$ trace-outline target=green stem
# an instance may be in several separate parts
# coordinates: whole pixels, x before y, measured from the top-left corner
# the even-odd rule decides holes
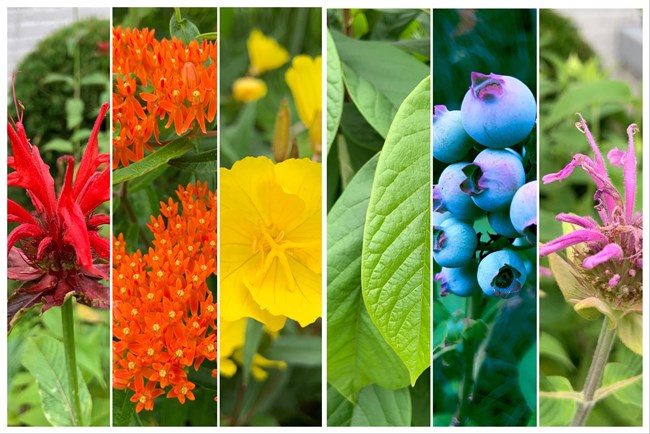
[[[177,23],[180,23],[182,20],[181,12],[179,7],[176,7],[174,8],[175,12],[175,18]]]
[[[601,383],[604,371],[612,348],[615,341],[617,332],[616,328],[610,328],[608,324],[609,319],[605,316],[593,358],[585,382],[582,394],[583,396],[583,401],[579,402],[570,426],[584,426],[594,405],[593,399],[596,391]]]
[[[61,307],[62,325],[64,347],[66,358],[66,366],[71,387],[72,394],[73,414],[77,426],[84,426],[83,422],[80,402],[77,364],[76,357],[76,352],[74,330],[73,297],[69,297]]]
[[[472,402],[472,394],[474,387],[474,367],[476,352],[476,344],[470,340],[463,339],[463,350],[462,357],[464,361],[464,369],[463,378],[459,393],[459,404],[456,416],[452,420],[453,426],[466,426],[469,415]],[[482,292],[471,297],[468,301],[468,320],[475,320],[481,317],[482,303]]]

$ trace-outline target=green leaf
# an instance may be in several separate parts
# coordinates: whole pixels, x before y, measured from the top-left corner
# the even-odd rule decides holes
[[[328,230],[327,249],[328,253],[327,270],[327,305],[328,309],[327,322],[328,333],[327,368],[328,382],[350,401],[355,402],[359,391],[368,384],[375,383],[389,389],[395,389],[407,386],[410,381],[405,365],[386,342],[370,318],[362,298],[360,269],[365,219],[373,179],[379,157],[375,156],[353,178],[348,187],[334,204],[327,218]]]
[[[83,119],[84,103],[81,99],[70,98],[66,100],[65,106],[67,126],[67,130],[72,130],[80,125]]]
[[[536,411],[537,405],[537,347],[536,343],[533,343],[523,357],[518,366],[518,375],[520,390],[531,410]]]
[[[577,112],[612,103],[619,104],[622,111],[625,107],[625,104],[631,102],[633,98],[629,87],[625,81],[604,79],[585,83],[583,82],[577,83],[571,86],[564,92],[560,96],[553,105],[548,115],[541,119],[545,128],[557,123],[566,119],[574,119]]]
[[[411,398],[408,388],[399,389],[394,391],[384,389],[376,385],[370,385],[361,390],[358,403],[354,408],[351,421],[351,426],[411,426]]]
[[[643,343],[643,316],[641,313],[631,312],[626,314],[619,320],[618,327],[618,333],[621,340],[628,348],[637,354],[642,355],[643,351],[642,347]]]
[[[136,178],[128,184],[128,192],[133,193],[152,185],[153,181],[164,173],[168,169],[168,165],[162,165],[157,168],[140,177]]]
[[[552,253],[548,256],[549,260],[549,264],[553,275],[566,301],[574,305],[589,296],[577,281],[571,270],[571,266],[561,257],[556,253]]]
[[[68,140],[56,138],[49,141],[45,144],[39,147],[41,152],[41,153],[51,151],[57,152],[65,154],[70,154],[73,150],[73,143]]]
[[[174,159],[169,161],[169,165],[185,171],[189,171],[197,173],[215,173],[218,169],[217,163],[218,149],[214,149],[193,155],[192,155]]]
[[[573,370],[575,367],[561,343],[553,336],[545,332],[541,332],[539,337],[540,357],[547,357],[552,359],[559,363],[569,370]]]
[[[248,382],[252,368],[254,356],[258,351],[264,333],[263,324],[250,318],[247,321],[244,345],[242,352],[243,364],[243,381],[245,385]]]
[[[165,145],[156,151],[146,156],[141,160],[131,164],[126,167],[113,171],[113,185],[114,185],[140,177],[166,164],[169,160],[180,157],[193,147],[192,142],[183,137]]]
[[[72,76],[62,74],[58,73],[49,73],[41,80],[41,84],[58,83],[63,83],[70,88],[72,87],[74,82]]]
[[[113,389],[112,406],[112,414],[113,418],[112,423],[113,426],[136,426],[141,425],[136,415],[135,408],[135,404],[129,400],[133,396],[134,392],[128,389],[122,390]]]
[[[329,153],[330,148],[336,134],[341,118],[343,108],[344,92],[341,65],[336,46],[328,29],[327,34],[327,152]]]
[[[206,40],[217,40],[217,32],[206,32],[208,33],[203,33],[196,36],[196,39],[201,40],[205,39]]]
[[[408,54],[388,43],[376,41],[362,41],[349,38],[338,32],[332,31],[331,33],[341,60],[345,84],[353,101],[363,115],[382,137],[386,137],[393,118],[398,109],[411,90],[430,74],[429,68]]]
[[[180,18],[180,13],[177,8],[177,13],[172,15],[169,25],[169,29],[170,35],[182,40],[185,45],[189,44],[193,40],[197,38],[201,33],[195,24],[185,18]]]
[[[47,336],[29,338],[22,357],[22,363],[34,377],[38,383],[42,409],[49,422],[54,426],[81,426],[80,421],[75,418],[72,405],[72,390],[66,367],[66,361],[62,342]],[[85,426],[91,423],[92,403],[90,394],[78,367],[78,387],[81,406],[81,418]]]
[[[99,85],[106,86],[109,81],[109,78],[106,73],[98,72],[95,72],[88,74],[81,78],[80,83],[81,86],[92,85]]]
[[[642,407],[643,403],[643,376],[641,372],[641,362],[640,358],[636,358],[638,363],[630,363],[630,364],[615,362],[606,364],[601,387],[595,393],[594,400],[599,400],[613,394],[618,399],[625,404]]]
[[[412,385],[430,363],[430,286],[431,282],[429,237],[430,229],[430,78],[425,78],[404,101],[394,119],[379,159],[367,213],[364,234],[361,275],[364,300],[371,318],[386,340],[406,365],[409,371]]]
[[[560,376],[548,376],[540,375],[540,389],[539,396],[540,402],[539,406],[540,418],[540,426],[565,426],[569,424],[576,410],[577,401],[581,401],[581,394],[574,391],[568,379]]]
[[[342,426],[350,426],[353,409],[353,404],[339,393],[338,392],[335,387],[328,385],[327,392],[327,426],[331,427]]]
[[[266,358],[274,360],[282,360],[291,365],[313,367],[320,367],[322,364],[322,340],[320,336],[298,335],[282,335],[272,342],[272,343],[265,353]]]

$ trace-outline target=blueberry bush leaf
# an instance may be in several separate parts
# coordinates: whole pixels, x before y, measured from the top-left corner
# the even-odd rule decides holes
[[[335,44],[329,31],[327,33],[327,153],[336,135],[341,118],[343,107],[344,91],[340,59]]]
[[[375,156],[365,164],[355,176],[334,205],[328,215],[328,283],[327,287],[328,307],[328,335],[337,337],[328,341],[327,361],[328,382],[350,401],[355,402],[359,391],[366,385],[375,383],[389,389],[403,388],[409,385],[410,379],[405,365],[386,342],[370,318],[362,297],[360,269],[365,219],[374,175],[379,156]]]
[[[406,365],[412,384],[430,364],[431,339],[430,334],[430,199],[430,79],[426,78],[418,84],[401,105],[392,123],[379,159],[373,183],[364,231],[361,276],[363,297],[370,316],[384,338]]]
[[[363,389],[360,394],[358,405],[354,407],[351,422],[352,426],[411,426],[411,397],[408,389],[387,390],[375,385],[371,385]]]

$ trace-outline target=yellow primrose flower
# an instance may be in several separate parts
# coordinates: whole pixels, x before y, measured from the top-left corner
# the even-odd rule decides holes
[[[303,328],[321,316],[321,273],[322,269],[321,202],[321,164],[305,159],[291,159],[275,164],[267,157],[248,157],[235,163],[231,169],[220,168],[221,194],[221,244],[220,248],[221,282],[221,315],[227,321],[234,321],[248,316],[265,324],[268,329],[274,331],[282,328],[287,317],[297,321]]]
[[[322,128],[321,124],[322,102],[322,60],[321,56],[314,58],[304,55],[294,57],[292,65],[285,74],[286,81],[292,93],[295,104],[300,118],[304,125],[308,128],[310,140],[312,147],[315,152],[321,152],[322,138],[321,134]]]
[[[243,318],[234,322],[226,321],[222,318],[219,323],[220,329],[220,374],[229,378],[235,375],[237,370],[237,363],[243,364],[243,348],[245,341],[245,334],[247,319]],[[256,353],[253,358],[251,369],[251,373],[257,381],[263,381],[269,376],[265,369],[285,369],[287,365],[284,361],[270,360]]]
[[[246,103],[255,101],[263,97],[267,94],[267,87],[264,81],[253,77],[243,77],[235,80],[233,84],[233,95],[234,99],[240,102]]]
[[[250,34],[247,43],[250,63],[250,67],[249,71],[251,75],[256,76],[263,74],[263,73],[280,67],[287,63],[289,59],[289,52],[274,39],[266,36],[258,29],[253,29]]]

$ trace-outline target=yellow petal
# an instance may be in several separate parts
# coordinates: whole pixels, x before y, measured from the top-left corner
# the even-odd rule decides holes
[[[264,81],[253,77],[243,77],[235,80],[233,84],[233,98],[240,102],[247,103],[255,101],[263,97],[267,94],[267,87]]]
[[[258,29],[253,29],[250,34],[247,43],[250,62],[250,72],[252,76],[257,76],[271,70],[276,69],[286,64],[289,59],[289,53],[274,39],[266,36]]]
[[[310,138],[313,147],[320,147],[321,143],[321,122],[315,119],[320,119],[322,111],[322,60],[321,56],[316,57],[315,59],[305,55],[300,55],[293,58],[292,65],[285,74],[285,79],[291,91],[300,118],[302,122],[310,131]]]

